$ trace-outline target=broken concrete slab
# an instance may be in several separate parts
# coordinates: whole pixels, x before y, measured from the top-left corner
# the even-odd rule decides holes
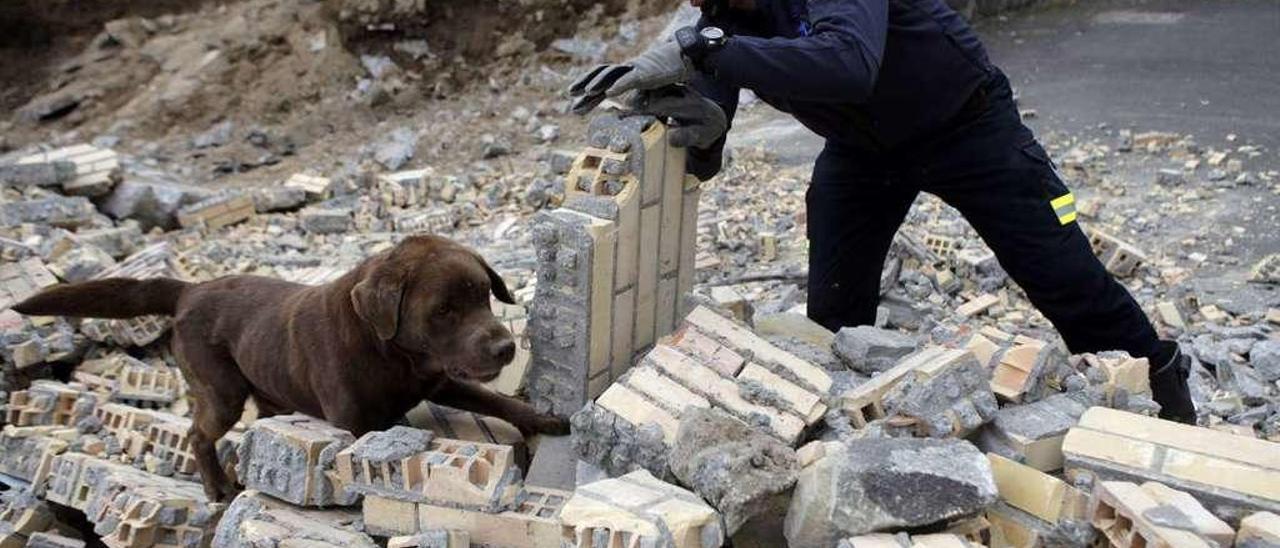
[[[1100,480],[1155,481],[1192,494],[1214,514],[1228,519],[1253,511],[1280,511],[1280,454],[1270,442],[1096,406],[1084,414],[1077,425],[1068,432],[1062,447],[1066,468],[1071,475],[1096,477]]]
[[[839,331],[834,338],[834,350],[850,368],[863,373],[872,374],[890,369],[901,359],[915,351],[920,343],[913,337],[899,332],[867,326],[845,327]]]
[[[722,412],[712,409],[696,409],[682,417],[677,440],[669,458],[669,465],[674,476],[717,509],[723,516],[727,535],[734,535],[747,521],[759,520],[780,522],[789,501],[787,494],[795,482],[799,469],[795,451],[772,437],[757,431]]]
[[[113,151],[86,144],[79,144],[23,157],[17,160],[18,164],[46,165],[67,162],[72,164],[75,173],[68,179],[60,183],[63,191],[66,195],[94,197],[106,195],[122,178],[118,155]]]
[[[139,222],[143,230],[159,227],[166,230],[176,228],[178,224],[177,213],[183,206],[197,202],[212,195],[212,191],[166,179],[162,176],[132,176],[114,187],[114,190],[99,203],[103,212],[118,220],[134,219]]]
[[[987,376],[987,372],[969,352],[960,351],[959,355],[952,359],[940,359],[918,367],[885,393],[882,402],[886,416],[891,418],[895,428],[906,428],[918,436],[937,437],[963,437],[993,418],[997,412],[998,407]]]
[[[604,480],[579,487],[561,510],[560,519],[565,529],[565,538],[577,546],[604,546],[621,545],[625,540],[640,545],[680,548],[711,548],[721,546],[724,541],[724,532],[717,512],[691,492],[661,481],[646,471],[640,470],[617,478]]]
[[[896,528],[924,526],[955,518],[976,514],[997,500],[997,488],[987,458],[968,442],[950,439],[860,439],[846,443],[826,442],[824,455],[801,471],[786,519],[786,538],[791,546],[802,547],[832,546],[841,538]]]
[[[1031,404],[1005,407],[998,411],[992,421],[980,430],[973,438],[974,443],[984,451],[992,452],[1046,472],[1061,469],[1063,464],[1062,443],[1067,433],[1089,407],[1067,394],[1059,394]]]
[[[338,453],[356,441],[350,433],[313,418],[298,413],[262,419],[255,422],[245,434],[238,450],[237,477],[246,488],[258,490],[277,498],[300,506],[319,506],[350,505],[356,501],[355,495],[346,493],[330,474],[336,465]]]
[[[359,516],[354,512],[345,510],[310,510],[290,506],[254,490],[248,490],[239,494],[227,508],[218,525],[212,541],[212,548],[236,548],[245,546],[274,545],[285,539],[292,543],[320,548],[377,548],[377,544],[353,525]]]
[[[1097,484],[1090,513],[1093,525],[1115,546],[1130,546],[1137,542],[1150,546],[1208,547],[1229,545],[1234,541],[1235,531],[1207,511],[1189,495],[1151,481],[1141,486],[1132,483],[1116,481],[1104,481]]]
[[[24,224],[39,224],[71,229],[90,225],[101,218],[91,202],[86,197],[72,196],[54,196],[50,197],[0,203],[0,227],[14,227]]]
[[[75,177],[76,165],[67,161],[53,161],[48,162],[0,165],[0,186],[20,187],[33,186],[57,186]]]

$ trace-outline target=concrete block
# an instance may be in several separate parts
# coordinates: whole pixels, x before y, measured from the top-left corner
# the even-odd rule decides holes
[[[64,194],[75,196],[86,196],[93,197],[105,195],[121,180],[122,176],[118,155],[113,151],[84,144],[79,144],[19,158],[16,163],[20,165],[41,165],[71,163],[74,171],[72,176],[59,181]]]
[[[1109,272],[1118,277],[1126,277],[1132,275],[1138,267],[1147,261],[1146,255],[1135,246],[1112,235],[1095,228],[1089,228],[1085,230],[1094,253],[1104,265]]]
[[[180,261],[176,253],[168,243],[161,242],[144,248],[132,254],[115,266],[96,275],[94,279],[121,277],[137,279],[147,279],[164,277],[190,281],[190,275]],[[121,346],[145,346],[157,340],[167,331],[171,324],[171,319],[164,316],[144,316],[135,318],[120,320],[95,320],[102,323],[92,323],[88,321],[81,324],[81,330],[93,340],[109,340]]]
[[[963,304],[956,309],[956,313],[960,316],[965,318],[974,316],[984,312],[999,303],[999,298],[991,294],[983,294]]]
[[[329,198],[331,194],[331,182],[329,178],[297,173],[290,176],[282,185],[286,188],[297,189],[303,191],[309,200],[316,201],[324,200]]]
[[[1067,362],[1065,353],[1056,346],[1037,340],[1031,340],[1015,344],[1001,352],[995,362],[991,377],[991,388],[1002,401],[1018,403],[1024,403],[1036,401],[1056,392],[1055,385],[1065,375],[1073,371]]]
[[[815,393],[824,394],[830,389],[832,382],[830,375],[819,367],[804,361],[778,348],[745,327],[719,315],[704,307],[698,307],[689,313],[686,319],[687,325],[692,326],[740,355],[751,355],[753,361]]]
[[[383,432],[370,432],[336,455],[336,472],[347,492],[410,502],[428,502],[439,505],[453,505],[493,512],[504,510],[514,505],[521,484],[520,471],[515,465],[511,447],[433,437],[432,432],[399,426]]]
[[[1123,390],[1130,394],[1140,394],[1148,396],[1152,395],[1149,378],[1149,361],[1145,358],[1132,358],[1127,353],[1119,351],[1094,354],[1082,354],[1082,359],[1088,366],[1100,370],[1106,377],[1105,390],[1109,399],[1118,390]]]
[[[274,212],[292,211],[300,208],[307,203],[307,195],[302,189],[283,187],[259,188],[253,190],[250,196],[253,202],[255,212],[259,214]]]
[[[1000,497],[1006,503],[1051,524],[1055,524],[1065,520],[1086,520],[1089,500],[1089,495],[1073,487],[1061,480],[1033,468],[994,454],[987,453]]]
[[[973,441],[985,451],[996,453],[1039,470],[1047,472],[1061,469],[1063,464],[1062,443],[1067,433],[1077,422],[1087,407],[1066,394],[1059,394],[1031,404],[1006,407],[998,411],[992,421],[977,433]]]
[[[0,309],[6,309],[34,295],[43,289],[57,284],[58,280],[45,266],[41,260],[34,257],[15,262],[8,262],[0,266]]]
[[[843,444],[826,444],[823,456],[801,470],[786,520],[786,537],[790,546],[800,547],[832,546],[842,538],[889,529],[924,526],[955,518],[974,515],[997,500],[997,489],[988,460],[968,442],[948,439],[862,439]]]
[[[257,491],[248,490],[241,493],[227,508],[217,527],[212,542],[212,548],[235,548],[249,546],[295,545],[322,548],[374,548],[378,546],[371,538],[350,525],[359,515],[352,510],[318,510],[297,508],[280,502]]]
[[[37,162],[22,164],[8,164],[0,165],[0,185],[12,187],[43,186],[58,186],[75,177],[76,167],[74,163],[63,160],[56,160],[47,162]]]
[[[99,399],[96,395],[87,392],[83,387],[69,385],[56,381],[38,380],[33,382],[28,389],[11,392],[7,404],[3,406],[5,424],[18,427],[31,426],[73,426],[77,420],[92,412]],[[77,408],[77,403],[83,399],[86,402]]]
[[[1179,494],[1190,497],[1162,486],[1149,490],[1146,486],[1159,486],[1153,483],[1142,486],[1127,482],[1105,481],[1095,487],[1093,504],[1090,510],[1091,522],[1113,546],[1125,548],[1146,546],[1155,547],[1196,547],[1227,546],[1234,538],[1234,530],[1211,515],[1193,499],[1170,502],[1169,498]]]
[[[255,489],[285,501],[302,506],[321,506],[348,505],[355,502],[355,496],[347,493],[326,472],[333,469],[338,453],[356,441],[351,434],[317,419],[297,414],[261,419],[255,422],[246,433],[238,450],[237,477],[246,488]]]
[[[523,462],[526,450],[524,437],[515,426],[501,419],[430,403],[424,402],[407,413],[409,425],[416,428],[430,431],[443,438],[489,444],[511,446],[518,461]]]
[[[87,545],[85,541],[64,536],[50,532],[37,532],[32,534],[28,537],[26,548],[83,548]]]
[[[949,350],[930,362],[922,364],[887,391],[884,395],[882,403],[886,416],[897,419],[895,425],[910,428],[916,435],[934,437],[963,437],[992,419],[999,409],[987,379],[987,372],[969,352],[960,350]]]
[[[1280,546],[1280,515],[1269,512],[1258,512],[1248,516],[1241,520],[1239,529],[1236,539],[1236,546],[1242,548],[1260,548],[1274,546]]]
[[[873,374],[890,369],[902,358],[917,350],[920,344],[914,337],[895,331],[880,329],[870,326],[844,327],[834,336],[834,352],[851,368],[866,374]]]
[[[583,403],[599,394],[588,393],[589,380],[597,374],[611,380],[611,330],[615,243],[617,235],[615,223],[576,212],[562,209],[551,212],[541,212],[534,220],[533,237],[538,250],[538,280],[534,299],[530,307],[529,333],[533,358],[529,374],[528,394],[532,402],[541,410],[564,416],[576,411]]]
[[[0,227],[14,227],[24,224],[35,224],[48,225],[60,228],[72,229],[91,224],[98,214],[92,203],[87,198],[79,196],[54,196],[45,198],[0,203]]]
[[[568,492],[550,489],[528,487],[521,493],[521,503],[514,509],[498,513],[488,513],[472,510],[425,504],[419,505],[419,529],[424,530],[435,530],[468,531],[471,543],[496,548],[556,547],[561,545],[562,533],[560,511],[572,494]]]
[[[645,471],[637,471],[618,478],[604,480],[579,487],[561,510],[560,517],[569,545],[584,548],[601,545],[610,546],[627,543],[678,548],[708,548],[722,546],[724,534],[718,513],[692,493],[657,479]]]
[[[0,435],[0,473],[26,482],[33,483],[49,474],[55,457],[67,449],[68,442],[50,437],[25,435],[20,429],[8,425]]]
[[[559,210],[540,214],[535,223],[535,244],[539,248],[538,281],[529,324],[533,357],[528,394],[538,408],[566,416],[597,396],[628,369],[640,352],[675,327],[682,290],[679,265],[684,237],[686,182],[683,172],[683,150],[668,150],[665,127],[651,118],[604,115],[593,119],[589,132],[591,144],[574,161],[567,177],[565,206]]]
[[[470,544],[470,534],[466,531],[432,530],[409,536],[394,537],[388,540],[387,548],[468,548]]]
[[[1087,473],[1103,480],[1135,481],[1156,481],[1191,494],[1216,515],[1227,517],[1247,512],[1280,510],[1280,454],[1270,442],[1095,406],[1086,412],[1066,436],[1062,449],[1067,470],[1076,474]]]
[[[346,232],[354,228],[355,224],[351,211],[347,209],[316,207],[308,207],[299,212],[298,216],[300,224],[306,232],[316,234],[334,234]]]
[[[433,173],[432,169],[425,169],[409,170],[377,175],[375,191],[385,207],[395,207],[410,208],[425,204],[428,199],[427,177]]]
[[[238,193],[222,193],[185,206],[178,210],[177,215],[179,225],[185,228],[201,225],[211,230],[238,223],[250,219],[257,213],[252,197],[248,194]]]
[[[789,501],[788,492],[795,482],[799,469],[798,461],[792,448],[719,411],[708,409],[699,409],[688,412],[682,420],[675,445],[669,458],[669,464],[673,475],[716,508],[723,516],[727,535],[732,535],[749,521],[758,520],[780,522]]]

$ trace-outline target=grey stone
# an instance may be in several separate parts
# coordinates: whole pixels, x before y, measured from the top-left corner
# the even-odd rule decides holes
[[[985,452],[992,452],[1020,462],[1025,457],[1012,448],[1012,438],[1038,440],[1063,435],[1078,422],[1079,418],[1089,407],[1077,399],[1076,395],[1084,392],[1075,393],[1054,395],[1034,403],[1007,407],[999,410],[993,419],[973,436],[973,442]]]
[[[1266,403],[1269,398],[1269,391],[1268,386],[1264,384],[1255,370],[1244,364],[1230,363],[1216,368],[1216,375],[1221,386],[1240,396],[1246,405],[1258,405]]]
[[[139,223],[135,221],[127,221],[114,228],[106,228],[90,230],[83,230],[75,233],[74,238],[80,243],[96,247],[104,251],[114,259],[123,259],[140,249],[145,243]]]
[[[76,165],[69,161],[53,161],[36,163],[0,165],[0,186],[22,187],[27,186],[55,186],[74,179],[76,172]]]
[[[374,145],[373,158],[387,169],[394,171],[400,169],[414,156],[417,140],[417,134],[406,128],[398,128],[389,133],[386,137]]]
[[[225,120],[215,125],[206,131],[192,138],[191,147],[198,149],[216,147],[224,145],[230,141],[236,125],[231,120]]]
[[[551,44],[551,48],[578,60],[598,63],[603,61],[609,45],[603,41],[578,38],[564,38],[555,40]]]
[[[915,338],[898,332],[868,326],[845,327],[835,335],[833,348],[835,353],[852,369],[869,374],[888,370],[900,359],[915,351],[919,344]]]
[[[0,203],[0,226],[15,226],[28,223],[50,225],[62,228],[74,228],[92,224],[98,216],[93,204],[87,198],[79,197],[55,196],[51,197],[4,203]]]
[[[71,538],[51,532],[39,532],[30,534],[27,540],[26,548],[82,548],[86,546],[85,541]]]
[[[756,519],[778,519],[784,512],[789,501],[787,494],[795,482],[799,469],[795,451],[773,438],[719,411],[708,409],[699,409],[688,413],[682,418],[676,443],[667,461],[674,476],[722,513],[727,534],[731,535],[746,523]]]
[[[111,267],[116,265],[116,261],[106,252],[92,245],[81,245],[61,254],[48,265],[49,269],[64,282],[80,282],[89,280]]]
[[[913,418],[917,423],[914,428],[916,434],[933,437],[964,436],[992,419],[997,413],[998,405],[990,386],[990,372],[968,353],[969,359],[954,365],[931,377],[910,376],[895,385],[882,399],[886,415]]]
[[[212,191],[163,179],[158,177],[130,177],[118,184],[113,190],[100,204],[103,212],[116,219],[136,219],[144,231],[157,227],[164,229],[173,229],[178,226],[176,217],[178,210],[185,206],[207,198],[213,195]]]
[[[1255,343],[1249,353],[1250,364],[1259,378],[1266,382],[1274,382],[1280,379],[1280,339],[1269,339]]]
[[[841,538],[885,530],[925,526],[978,513],[997,500],[997,490],[987,458],[970,443],[952,439],[938,440],[903,438],[853,440],[847,443],[826,443],[825,455],[801,471],[786,519],[785,533],[790,547],[833,547]]]
[[[430,431],[398,425],[384,431],[371,432],[361,437],[351,448],[355,457],[362,461],[378,463],[394,462],[428,450],[429,446],[434,434]]]
[[[256,213],[263,213],[296,210],[307,203],[306,192],[300,188],[291,188],[278,187],[257,189],[251,194]]]
[[[298,216],[302,227],[306,232],[318,234],[330,234],[346,232],[354,228],[354,220],[350,211],[345,209],[339,209],[314,207],[303,210]]]

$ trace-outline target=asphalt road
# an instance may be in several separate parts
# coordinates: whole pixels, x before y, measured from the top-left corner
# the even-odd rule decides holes
[[[1194,135],[1200,144],[1219,147],[1252,143],[1264,146],[1268,152],[1256,169],[1280,169],[1280,15],[1280,0],[1086,0],[1072,5],[1024,10],[996,19],[983,19],[976,24],[994,62],[1007,73],[1019,92],[1021,108],[1035,110],[1037,117],[1027,122],[1037,131],[1093,132],[1100,126],[1168,131]],[[738,124],[733,143],[740,145],[766,144],[787,161],[810,163],[821,146],[821,140],[766,107],[749,110]],[[1225,140],[1230,133],[1237,136],[1235,143]]]

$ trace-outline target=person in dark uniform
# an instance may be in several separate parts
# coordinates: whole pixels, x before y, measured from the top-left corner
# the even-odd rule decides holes
[[[972,27],[942,0],[730,0],[712,6],[712,0],[692,0],[704,13],[697,26],[679,29],[673,39],[624,64],[598,66],[573,84],[574,110],[584,114],[605,98],[633,92],[636,110],[673,119],[672,145],[688,147],[690,172],[704,181],[719,172],[726,133],[736,110],[739,91],[744,87],[826,139],[806,195],[809,241],[808,315],[829,330],[873,323],[878,302],[880,273],[893,238],[919,191],[930,192],[961,212],[996,255],[1001,265],[1061,334],[1072,353],[1119,350],[1150,359],[1150,381],[1163,418],[1194,423],[1196,413],[1186,385],[1191,363],[1174,342],[1160,340],[1143,310],[1097,259],[1076,220],[1074,197],[1016,110],[1008,79],[991,61]]]

